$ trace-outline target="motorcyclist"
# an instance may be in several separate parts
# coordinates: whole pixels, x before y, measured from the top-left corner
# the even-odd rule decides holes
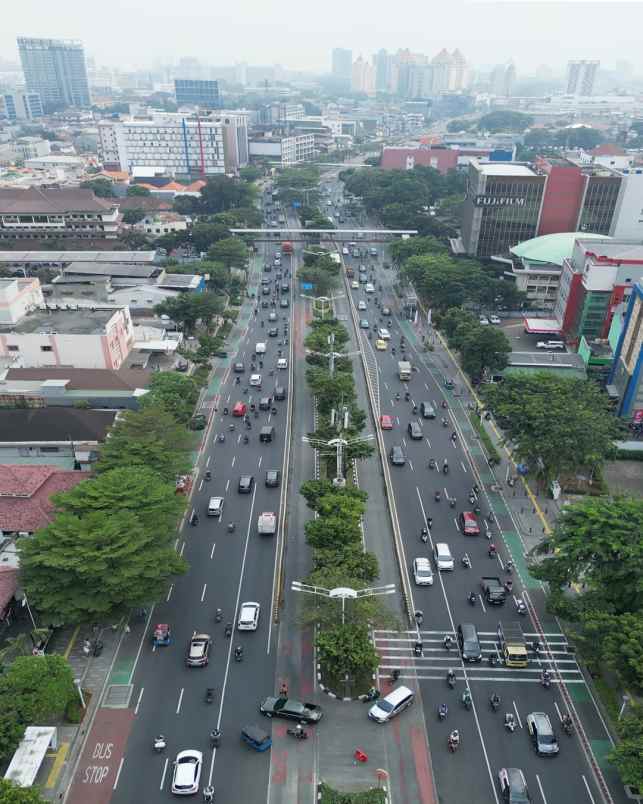
[[[469,689],[468,688],[463,691],[461,699],[463,704],[466,706],[469,706],[471,702],[471,694]]]
[[[511,732],[515,731],[515,718],[512,712],[506,712],[504,718],[504,724],[507,729]]]
[[[448,404],[446,400],[442,400],[441,406],[443,409],[447,409],[448,408]]]
[[[477,601],[477,597],[475,592],[473,590],[468,596],[468,600],[470,604],[475,606]]]
[[[453,644],[453,640],[451,635],[450,634],[446,634],[443,641],[444,648],[447,650],[450,650]]]
[[[414,415],[417,414],[418,410],[418,406],[414,404],[413,407],[413,413]]]
[[[234,656],[236,661],[241,661],[243,658],[243,648],[241,645],[237,645],[234,650]]]
[[[456,678],[455,673],[453,669],[449,669],[447,672],[447,677],[446,675],[448,685],[452,688],[454,687],[456,682]]]
[[[471,568],[471,561],[469,556],[466,552],[462,558],[462,565],[467,568]]]
[[[247,434],[244,434],[243,438],[243,442],[244,444],[248,444],[249,442],[249,438]]]
[[[166,738],[161,734],[160,734],[154,738],[154,746],[155,750],[160,751],[164,750],[166,747]]]
[[[217,623],[222,621],[223,612],[221,608],[217,608],[215,612],[215,622],[218,622]]]
[[[455,751],[459,747],[460,739],[459,731],[455,728],[450,734],[448,740],[448,746],[451,751]]]
[[[488,552],[489,557],[495,557],[496,553],[497,553],[497,549],[494,543],[490,543],[489,545]]]
[[[428,542],[428,531],[426,527],[421,528],[421,540],[424,544]]]
[[[410,400],[410,392],[406,391],[404,395],[405,402]]]
[[[441,492],[440,490],[436,490],[434,494],[434,498],[436,502],[439,502],[441,499]]]
[[[225,637],[231,637],[232,633],[233,627],[231,623],[227,623],[225,627],[224,632]]]
[[[445,720],[448,714],[448,707],[446,703],[441,703],[439,706],[438,711],[438,715],[440,720]]]
[[[203,791],[203,799],[207,804],[211,804],[214,800],[214,788],[212,785],[208,785]]]
[[[435,459],[431,458],[430,458],[428,463],[428,467],[429,469],[433,469],[437,466],[436,465]]]
[[[500,705],[501,701],[500,696],[496,693],[494,691],[490,697],[490,703],[493,709],[497,710]]]
[[[562,718],[562,726],[564,730],[567,734],[571,734],[572,728],[573,730],[573,725],[571,717],[569,713],[565,713]]]
[[[441,422],[443,427],[447,427],[448,426],[448,422],[446,418],[444,417],[442,417]]]
[[[400,394],[398,391],[395,395],[395,400],[398,401],[400,400]]]
[[[221,736],[221,732],[217,727],[210,732],[210,740],[213,747],[218,747],[220,744]]]
[[[430,529],[432,526],[433,521],[432,517],[428,516],[427,516],[426,520],[428,528]]]

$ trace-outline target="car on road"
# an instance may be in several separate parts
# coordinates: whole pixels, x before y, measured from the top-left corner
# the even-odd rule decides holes
[[[261,303],[261,308],[263,309],[267,309],[269,306],[269,302],[266,300],[262,300]]]
[[[530,796],[523,772],[517,768],[501,768],[498,773],[499,783],[502,801],[506,804],[529,804],[532,800]]]
[[[427,401],[423,401],[420,405],[420,412],[423,418],[428,419],[432,419],[436,418],[436,412],[433,406]]]
[[[212,641],[210,635],[203,633],[194,633],[189,642],[185,662],[187,667],[204,667],[208,665],[210,648]]]
[[[383,316],[390,316],[391,314],[391,309],[387,306],[383,306],[381,310]]]
[[[242,417],[246,415],[247,411],[247,406],[245,402],[237,401],[233,407],[232,412],[233,417]]]
[[[288,368],[288,362],[286,358],[279,358],[277,361],[277,369],[282,370],[284,370]]]
[[[249,385],[252,387],[256,387],[261,388],[262,382],[262,374],[253,374],[250,376]]]
[[[303,703],[294,699],[268,696],[261,704],[259,708],[261,713],[268,717],[280,717],[310,724],[319,722],[323,716],[323,712],[319,706],[312,703]]]
[[[380,425],[382,430],[393,430],[393,420],[391,416],[386,414],[380,416]]]
[[[245,371],[245,366],[243,362],[239,361],[240,362],[235,362],[233,368],[234,373],[244,373]]]
[[[269,322],[272,322],[277,321],[277,313],[271,311],[268,318]]]
[[[402,448],[400,445],[395,445],[390,448],[389,457],[392,464],[398,466],[404,466],[406,462],[406,457]]]
[[[379,699],[371,708],[368,713],[368,718],[379,723],[387,722],[410,706],[413,702],[415,697],[415,692],[402,685],[393,690],[384,697]]]
[[[387,343],[386,341],[381,339],[377,339],[375,343],[375,346],[377,350],[382,351],[386,351],[387,349]]]
[[[481,316],[479,319],[479,324],[483,326],[488,326],[490,322],[489,323],[489,319],[485,316]]]
[[[342,255],[345,256],[349,256],[349,251],[347,247],[342,247]]]
[[[286,297],[282,297],[280,300],[280,307],[283,308],[288,308],[289,306],[289,299]]]
[[[446,543],[439,542],[434,545],[433,554],[436,567],[439,571],[454,571],[454,560],[449,547],[450,546]]]
[[[368,320],[366,319],[361,319],[359,323],[361,329],[370,329],[370,325]]]
[[[549,350],[565,350],[565,343],[560,340],[549,340],[547,341],[540,341],[536,343],[536,348],[540,349]]]
[[[257,602],[245,602],[241,604],[240,614],[238,618],[237,629],[241,631],[253,631],[257,630],[260,613],[260,604]]]
[[[270,327],[268,331],[268,336],[271,337],[278,337],[278,328],[276,327]]]
[[[367,275],[364,273],[360,273],[359,278],[358,280],[360,284],[366,284],[367,282]]]
[[[367,309],[367,305],[365,301],[364,300],[360,300],[358,303],[358,310],[363,311]]]
[[[482,660],[482,652],[476,627],[471,623],[460,623],[457,629],[457,637],[462,660],[471,663],[480,663]]]
[[[544,756],[549,757],[558,755],[559,751],[559,744],[555,734],[549,717],[546,713],[540,712],[528,713],[526,720],[528,732],[536,752],[540,756]]]
[[[279,487],[280,483],[280,474],[279,470],[274,469],[266,470],[265,477],[265,487]]]
[[[192,795],[198,792],[203,759],[202,751],[187,749],[178,753],[176,759],[173,764],[173,771],[171,787],[171,792],[176,795]]]
[[[461,532],[465,535],[472,535],[476,536],[480,534],[480,528],[476,517],[474,513],[470,511],[465,511],[459,514],[459,524]]]
[[[418,557],[413,560],[412,571],[415,584],[419,586],[432,586],[434,579],[432,568],[428,558],[424,557]]]
[[[365,292],[368,293],[373,293],[375,292],[375,288],[373,284],[369,282],[369,283],[366,284],[365,288]]]
[[[276,384],[274,392],[274,399],[278,401],[284,401],[286,398],[286,392],[284,387]]]
[[[259,410],[264,411],[269,411],[272,405],[272,401],[270,397],[262,397],[259,401]]]
[[[238,483],[238,493],[243,494],[247,494],[251,493],[254,486],[254,475],[240,475]]]
[[[390,340],[391,336],[389,330],[385,328],[379,328],[378,331],[378,337],[384,340]]]
[[[489,315],[489,320],[492,325],[500,325],[501,323],[501,319],[496,315],[491,315],[490,317]]]
[[[208,504],[207,513],[208,516],[220,517],[222,513],[224,505],[224,498],[220,497],[211,497]]]
[[[408,423],[407,429],[409,436],[412,440],[422,440],[423,436],[422,430],[418,422],[414,421]]]
[[[266,296],[270,295],[270,287],[266,285],[263,285],[261,289],[262,295]]]
[[[359,282],[356,280],[352,280],[351,283],[351,288],[354,290],[359,289]]]

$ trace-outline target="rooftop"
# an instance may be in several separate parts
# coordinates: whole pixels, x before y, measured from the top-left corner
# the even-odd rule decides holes
[[[41,263],[69,263],[77,261],[103,263],[152,263],[156,256],[156,251],[26,251],[17,251],[0,251],[0,263],[22,263],[26,264]]]
[[[106,201],[95,196],[92,190],[79,188],[48,189],[38,188],[28,188],[24,189],[0,189],[0,214],[41,214],[64,213],[75,211],[82,212],[108,212],[114,205],[112,201]]]
[[[133,277],[141,279],[147,279],[151,277],[155,274],[160,274],[162,270],[160,267],[149,264],[145,265],[123,262],[99,263],[95,262],[73,261],[64,270],[64,274],[67,276],[75,274],[86,276],[112,276]]]
[[[53,305],[44,310],[36,310],[29,312],[18,322],[14,324],[6,323],[0,325],[0,333],[35,334],[51,334],[55,333],[74,334],[104,334],[106,326],[115,313],[115,309],[93,310],[84,307],[81,316],[76,309],[55,310]]]
[[[185,288],[198,287],[201,281],[201,276],[197,274],[167,274],[162,281],[159,281],[157,286],[160,288]]]
[[[551,264],[562,267],[564,260],[572,257],[575,241],[579,239],[587,240],[596,239],[606,239],[604,235],[600,235],[575,232],[565,232],[545,235],[530,239],[515,246],[510,249],[511,254],[532,264]]]
[[[533,170],[526,165],[515,163],[491,162],[485,162],[475,161],[473,162],[480,171],[486,175],[493,176],[507,176],[530,177],[536,175]]]
[[[6,372],[4,380],[15,381],[39,381],[44,382],[52,380],[66,381],[66,390],[86,390],[109,391],[132,390],[148,387],[152,376],[151,372],[138,369],[121,369],[117,370],[101,369],[89,369],[46,367],[40,368],[11,368]],[[0,391],[2,386],[2,380],[0,380]]]
[[[45,526],[51,521],[55,509],[50,499],[53,494],[70,489],[88,477],[87,473],[78,471],[64,471],[49,465],[32,466],[4,465],[0,467],[0,528],[4,533],[19,532],[33,532]]]
[[[83,410],[70,407],[51,407],[49,408],[3,410],[0,419],[0,443],[12,444],[21,443],[65,443],[82,441],[103,442],[116,416],[116,411]]]
[[[593,258],[595,262],[599,263],[617,265],[621,263],[628,264],[639,264],[643,263],[643,244],[639,241],[620,241],[603,238],[603,242],[599,243],[586,242],[586,236],[584,235],[578,239],[580,247],[584,249],[586,257]]]

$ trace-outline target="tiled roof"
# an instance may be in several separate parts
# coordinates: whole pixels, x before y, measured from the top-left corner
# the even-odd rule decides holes
[[[196,180],[184,188],[185,191],[195,192],[199,192],[207,183],[203,180]]]
[[[72,368],[43,367],[39,368],[10,368],[6,375],[6,380],[25,381],[69,380],[67,390],[87,390],[112,391],[133,390],[143,388],[147,388],[151,380],[152,373],[142,369],[121,369],[117,370],[101,369],[82,369]]]
[[[594,156],[623,156],[627,154],[623,149],[616,145],[608,143],[604,143],[596,147],[589,153]]]
[[[3,615],[6,608],[16,592],[18,585],[19,570],[12,567],[0,567],[0,615]]]
[[[74,188],[54,189],[47,189],[33,188],[9,190],[0,188],[0,213],[7,214],[58,214],[76,211],[81,212],[108,212],[113,204],[96,197],[91,189]]]
[[[121,212],[128,209],[140,209],[146,212],[172,210],[172,205],[171,201],[152,196],[131,196],[123,198],[115,199],[113,203],[117,204]]]
[[[53,519],[54,507],[50,498],[55,493],[69,490],[82,481],[88,479],[88,474],[77,471],[62,471],[52,466],[27,466],[5,465],[0,467],[0,529],[5,532],[32,532],[46,526]]]

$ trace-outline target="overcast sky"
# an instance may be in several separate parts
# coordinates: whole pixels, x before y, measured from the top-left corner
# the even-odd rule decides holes
[[[643,74],[643,50],[640,41],[643,19],[643,2],[524,1],[487,2],[483,0],[409,0],[399,3],[368,0],[213,0],[111,0],[101,3],[84,0],[1,0],[0,25],[0,57],[17,61],[16,36],[82,39],[87,55],[95,58],[97,64],[133,68],[176,62],[182,57],[194,57],[208,64],[223,65],[244,61],[250,64],[280,64],[293,69],[328,71],[332,47],[347,47],[368,57],[381,47],[392,51],[406,47],[431,57],[443,47],[461,49],[465,57],[475,65],[497,64],[513,58],[519,74],[526,75],[542,63],[561,73],[568,58],[599,58],[604,67],[612,70],[617,60],[630,61],[637,74]]]

